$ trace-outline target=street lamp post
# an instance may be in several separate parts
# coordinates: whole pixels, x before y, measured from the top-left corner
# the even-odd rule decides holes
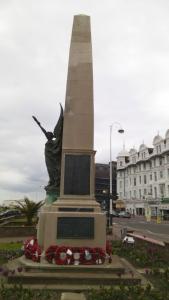
[[[110,179],[110,185],[109,190],[110,188],[110,193],[109,210],[109,225],[113,226],[112,225],[112,213],[113,209],[112,192],[112,129],[114,125],[117,125],[119,127],[118,132],[119,133],[121,134],[125,132],[124,131],[120,123],[116,122],[115,122],[110,125],[110,177],[109,175]]]

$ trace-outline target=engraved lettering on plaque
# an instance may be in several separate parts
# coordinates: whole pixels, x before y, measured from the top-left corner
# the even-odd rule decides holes
[[[64,186],[64,194],[69,195],[89,195],[90,193],[90,155],[72,155],[66,154],[65,157]]]
[[[60,217],[58,218],[57,229],[57,239],[93,239],[94,237],[94,218],[92,217]]]

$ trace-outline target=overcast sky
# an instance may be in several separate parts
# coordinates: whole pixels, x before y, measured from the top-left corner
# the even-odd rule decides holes
[[[64,107],[68,59],[73,18],[74,14],[86,14],[91,16],[93,56],[94,85],[95,125],[95,138],[96,162],[109,163],[109,125],[115,122],[120,122],[126,133],[121,137],[117,132],[118,126],[113,125],[112,138],[112,156],[114,160],[125,142],[126,150],[134,146],[136,150],[143,141],[148,146],[152,146],[153,137],[159,132],[164,138],[166,131],[169,127],[169,0],[107,0],[103,1],[85,0],[0,0],[0,130],[0,200],[22,198],[25,194],[39,201],[42,197],[43,186],[47,183],[48,179],[44,158],[44,150],[45,138],[31,118],[32,114],[36,115],[47,130],[53,130],[59,114],[59,101]]]

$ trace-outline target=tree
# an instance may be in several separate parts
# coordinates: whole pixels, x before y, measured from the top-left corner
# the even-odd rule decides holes
[[[44,201],[40,201],[36,203],[36,202],[29,200],[28,196],[27,198],[26,196],[24,199],[24,202],[18,201],[17,200],[18,204],[17,206],[16,204],[16,208],[21,212],[21,214],[25,216],[27,220],[26,225],[32,225],[33,221],[33,217],[37,216],[37,213],[40,208],[44,203]]]

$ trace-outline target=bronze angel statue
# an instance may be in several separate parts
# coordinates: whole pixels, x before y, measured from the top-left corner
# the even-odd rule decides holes
[[[42,131],[45,135],[47,139],[47,141],[45,145],[45,158],[46,166],[48,171],[49,179],[48,185],[44,189],[48,192],[54,192],[58,194],[59,196],[60,190],[60,182],[61,162],[62,141],[63,123],[63,109],[60,103],[61,112],[60,110],[60,116],[56,125],[53,132],[48,132],[42,127],[40,122],[39,122],[35,116],[32,116],[34,120],[38,125],[41,129]]]

